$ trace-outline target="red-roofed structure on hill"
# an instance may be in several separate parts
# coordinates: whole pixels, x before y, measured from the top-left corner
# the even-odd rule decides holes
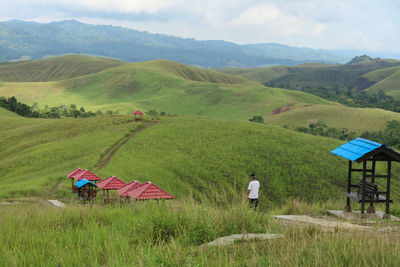
[[[129,199],[128,192],[129,192],[141,186],[142,184],[139,182],[135,180],[130,183],[126,184],[125,186],[120,188],[117,190],[118,194],[123,202],[124,199],[125,200]]]
[[[141,186],[133,190],[128,192],[128,196],[136,200],[142,200],[161,199],[175,199],[175,197],[167,192],[161,188],[150,182],[146,182]]]
[[[97,181],[101,181],[101,178],[100,178],[96,175],[90,171],[89,170],[85,170],[83,171],[78,173],[72,176],[76,181],[79,181],[83,179],[88,179],[86,180],[97,182]]]
[[[77,168],[67,174],[67,177],[71,179],[72,183],[72,191],[73,193],[77,192],[78,188],[79,187],[75,186],[75,182],[73,176],[78,174],[84,170],[80,168]]]
[[[135,116],[135,121],[138,122],[138,121],[142,121],[143,112],[139,111],[141,110],[136,110],[138,111],[133,112],[134,118]]]
[[[126,186],[126,183],[115,176],[111,176],[107,178],[99,182],[98,182],[97,186],[103,190],[103,199],[105,203],[109,202],[110,198],[109,194],[109,190],[116,190],[122,187]]]

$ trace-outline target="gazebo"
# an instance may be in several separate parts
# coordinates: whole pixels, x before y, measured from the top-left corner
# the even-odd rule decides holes
[[[133,113],[133,114],[135,118],[135,122],[142,121],[142,117],[144,113],[139,110],[138,110],[134,112]]]
[[[67,177],[71,179],[72,185],[72,191],[73,193],[77,192],[78,189],[79,188],[75,186],[74,181],[74,176],[78,174],[84,170],[80,168],[77,168],[67,174]]]
[[[99,182],[98,182],[97,186],[101,189],[103,190],[103,194],[104,202],[107,203],[110,201],[109,190],[117,190],[120,188],[125,186],[127,184],[126,183],[115,176],[111,176],[107,178]]]
[[[96,175],[90,171],[86,169],[86,170],[80,172],[74,175],[72,175],[72,179],[73,178],[77,181],[84,179],[91,181],[95,183],[98,181],[101,181],[101,178],[100,178]]]
[[[94,183],[86,179],[82,179],[75,184],[78,188],[78,198],[83,201],[92,201],[96,198],[97,192],[97,185]]]
[[[123,187],[119,188],[117,191],[118,195],[120,196],[121,202],[125,200],[129,199],[129,197],[128,192],[129,192],[141,186],[142,184],[139,182],[135,180],[127,184]]]
[[[349,160],[348,166],[347,190],[345,193],[347,199],[345,211],[351,212],[350,199],[354,200],[361,204],[361,214],[364,215],[365,203],[369,202],[370,205],[366,213],[374,213],[375,209],[372,203],[385,203],[386,205],[384,217],[386,219],[390,219],[389,209],[389,205],[391,201],[390,196],[391,168],[392,161],[400,162],[400,154],[394,150],[382,144],[361,138],[357,138],[331,151],[332,154],[336,155]],[[376,174],[377,161],[386,163],[386,174]],[[386,179],[386,191],[378,190],[378,185],[374,182],[378,179]],[[362,179],[356,184],[352,183],[353,173],[361,173]],[[362,168],[353,167],[353,162],[360,163],[362,162]],[[351,188],[356,188],[358,191],[352,191]]]
[[[135,200],[150,200],[169,199],[175,199],[175,197],[167,192],[161,188],[150,182],[147,182],[133,190],[128,192],[128,196]]]

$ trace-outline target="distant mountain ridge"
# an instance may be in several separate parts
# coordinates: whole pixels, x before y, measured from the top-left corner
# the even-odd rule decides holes
[[[80,54],[95,55],[113,58],[129,62],[136,62],[161,59],[166,59],[189,65],[210,68],[235,67],[255,67],[277,65],[284,65],[288,66],[311,62],[334,63],[345,63],[352,57],[360,54],[355,51],[346,55],[332,51],[292,47],[273,43],[240,45],[224,41],[200,41],[190,38],[183,38],[167,35],[144,32],[121,27],[85,24],[74,20],[49,23],[45,24],[14,20],[6,22],[0,22],[0,61],[9,61],[19,59],[41,59],[49,56],[69,54]]]

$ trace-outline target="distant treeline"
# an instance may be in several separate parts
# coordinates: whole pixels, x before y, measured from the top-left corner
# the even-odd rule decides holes
[[[48,107],[47,105],[43,108],[39,108],[37,102],[30,106],[24,103],[18,101],[15,96],[13,96],[8,98],[0,97],[0,107],[4,108],[21,116],[33,118],[60,118],[64,117],[79,118],[93,117],[99,115],[110,114],[114,113],[110,110],[105,113],[98,111],[94,112],[90,111],[86,111],[82,106],[79,110],[75,104],[67,105],[60,105],[53,107]]]
[[[388,146],[393,147],[400,149],[400,121],[392,120],[386,123],[386,128],[383,130],[374,132],[366,131],[359,135],[347,129],[338,129],[327,126],[324,122],[320,121],[316,123],[312,123],[307,127],[299,127],[294,130],[298,131],[315,135],[330,137],[335,138],[343,140],[350,140],[354,139],[359,136],[363,138],[371,140],[380,143],[382,143]],[[288,128],[286,125],[284,128]]]
[[[264,84],[267,86],[290,89],[295,90],[299,90],[305,92],[330,100],[341,103],[347,106],[356,107],[362,107],[379,108],[396,112],[400,112],[400,101],[396,100],[392,97],[387,95],[382,89],[376,94],[367,94],[365,91],[359,90],[353,87],[342,87],[336,86],[331,88],[323,87],[309,87],[311,86],[293,88],[288,84],[276,84],[268,82]]]

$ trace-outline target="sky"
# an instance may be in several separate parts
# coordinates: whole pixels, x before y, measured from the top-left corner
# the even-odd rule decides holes
[[[292,46],[329,49],[350,49],[380,51],[400,53],[400,0],[256,0],[110,0],[0,0],[0,22],[15,19],[45,23],[55,21],[74,19],[85,23],[121,26],[153,33],[160,33],[201,40],[222,40],[234,42],[239,44],[254,43],[279,43]]]

